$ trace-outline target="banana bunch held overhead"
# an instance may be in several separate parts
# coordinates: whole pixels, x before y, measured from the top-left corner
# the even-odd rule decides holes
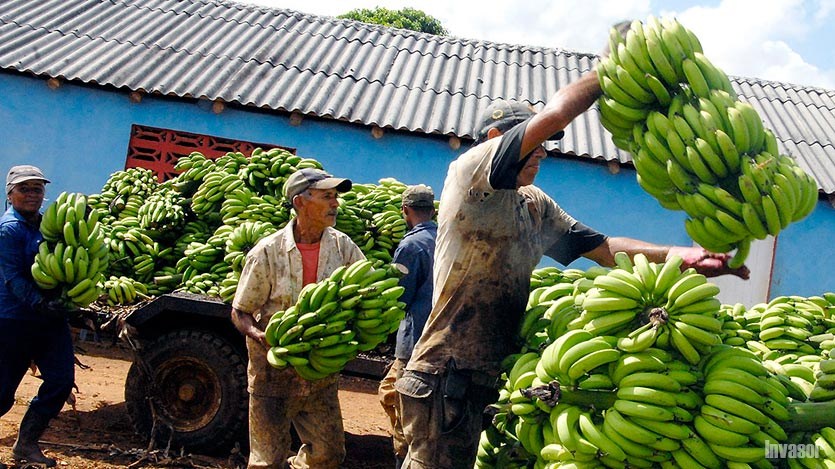
[[[104,234],[98,220],[99,213],[93,209],[88,212],[87,200],[84,194],[61,192],[54,203],[50,204],[44,212],[40,226],[43,238],[31,269],[33,278],[40,288],[47,290],[61,288],[60,297],[67,302],[79,307],[85,307],[97,299],[101,294],[100,282],[104,281],[104,273],[108,267],[109,251]]]
[[[339,268],[323,281],[306,285],[301,291],[295,304],[286,310],[277,312],[272,317],[265,331],[267,343],[271,346],[267,356],[270,364],[278,368],[293,366],[301,377],[308,380],[317,380],[338,372],[361,351],[371,350],[386,339],[390,333],[396,331],[405,314],[405,304],[398,301],[404,290],[398,283],[403,274],[402,267],[394,264],[380,265],[370,260],[363,260]]]
[[[668,209],[685,211],[689,217],[684,226],[692,239],[708,250],[719,252],[737,251],[731,266],[741,266],[748,254],[752,240],[776,235],[790,223],[801,220],[813,210],[818,198],[817,184],[792,158],[780,154],[776,137],[763,123],[753,105],[738,100],[727,76],[703,55],[698,39],[676,20],[651,18],[645,24],[635,20],[624,38],[613,30],[610,39],[611,54],[602,60],[597,69],[603,95],[598,101],[601,123],[610,131],[617,146],[632,153],[639,185]]]

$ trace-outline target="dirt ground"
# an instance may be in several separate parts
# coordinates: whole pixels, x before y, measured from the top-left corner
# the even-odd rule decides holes
[[[163,448],[154,448],[148,453],[148,441],[134,434],[127,415],[124,399],[124,383],[130,364],[130,352],[119,344],[114,345],[77,341],[77,359],[89,369],[76,368],[77,391],[75,410],[67,404],[41,439],[42,447],[47,455],[58,459],[60,468],[79,469],[102,469],[150,467],[167,467],[237,469],[245,467],[245,458],[239,454],[217,457],[194,454],[181,454],[178,449],[165,452]],[[393,467],[394,463],[389,436],[386,431],[386,417],[376,397],[376,381],[343,377],[340,386],[340,399],[346,434],[347,457],[343,467],[347,469],[380,469]],[[0,462],[12,464],[11,447],[15,440],[19,423],[31,398],[36,394],[40,380],[28,373],[18,390],[15,404],[11,411],[0,419]]]

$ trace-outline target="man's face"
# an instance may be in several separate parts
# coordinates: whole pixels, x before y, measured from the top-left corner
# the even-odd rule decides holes
[[[338,198],[338,193],[336,189],[308,189],[309,196],[302,195],[302,202],[298,216],[302,218],[312,226],[326,227],[335,225],[339,203]]]
[[[525,166],[522,168],[517,176],[517,187],[520,187],[533,184],[540,167],[540,163],[546,156],[546,152],[543,146],[540,145],[532,152],[530,157],[526,162]]]
[[[8,195],[9,200],[11,204],[18,213],[26,216],[36,214],[40,208],[44,200],[45,194],[45,182],[38,180],[31,180],[19,183],[15,185]]]

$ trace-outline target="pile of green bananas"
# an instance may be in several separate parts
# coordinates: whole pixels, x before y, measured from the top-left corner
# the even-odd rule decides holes
[[[41,289],[52,290],[61,287],[59,298],[78,307],[86,307],[100,296],[101,292],[99,284],[103,279],[109,260],[109,252],[103,231],[98,221],[98,212],[94,210],[88,211],[87,198],[83,194],[62,192],[54,203],[50,204],[44,212],[40,226],[43,240],[39,245],[39,251],[31,267],[31,272],[34,280]]]
[[[392,178],[384,178],[379,180],[380,185],[368,184],[355,184],[352,191],[341,196],[344,205],[342,213],[350,213],[354,216],[342,223],[354,240],[369,259],[378,259],[384,262],[391,262],[393,253],[397,245],[405,234],[407,228],[401,212],[402,194],[406,189],[406,185]],[[364,220],[365,227],[361,233],[359,220]],[[339,219],[336,227],[340,226]]]
[[[603,94],[599,101],[601,123],[612,133],[615,145],[632,153],[639,185],[666,208],[685,211],[689,217],[685,225],[688,234],[706,249],[717,252],[737,251],[731,266],[741,266],[747,256],[752,240],[776,235],[790,223],[802,219],[813,210],[818,198],[817,184],[793,159],[780,153],[775,135],[765,128],[756,110],[749,104],[738,100],[727,76],[704,56],[698,39],[676,20],[651,17],[646,24],[635,20],[624,37],[613,30],[610,39],[611,54],[602,60],[597,69]]]
[[[267,356],[270,364],[278,368],[293,366],[301,377],[308,380],[317,380],[338,372],[359,352],[371,350],[386,339],[390,333],[396,331],[405,314],[405,304],[397,300],[405,289],[397,284],[404,273],[399,266],[393,264],[383,265],[379,261],[364,260],[336,269],[327,279],[306,285],[301,291],[295,304],[283,311],[276,312],[271,318],[265,331],[267,343],[271,346]]]
[[[292,217],[282,193],[285,180],[295,171],[305,168],[323,168],[315,159],[299,157],[281,149],[255,149],[249,157],[239,152],[230,152],[213,160],[198,152],[179,158],[174,169],[181,173],[167,182],[158,183],[154,171],[138,168],[114,172],[104,184],[101,193],[90,195],[88,204],[97,214],[111,257],[104,277],[129,277],[142,283],[151,295],[180,290],[220,297],[226,301],[233,299],[245,254],[262,236],[284,227]],[[392,178],[383,178],[376,184],[355,184],[351,191],[341,194],[337,228],[349,235],[361,248],[368,258],[389,262],[407,227],[400,212],[401,195],[406,185]],[[374,336],[379,328],[371,327],[368,335]]]
[[[788,315],[795,315],[782,304],[807,312],[813,311],[812,331],[835,332],[829,325],[833,311],[830,293],[811,298],[781,297],[747,311],[743,305],[721,305],[715,297],[716,289],[692,271],[681,272],[678,258],[657,266],[640,256],[630,259],[618,253],[616,269],[592,268],[583,275],[551,268],[536,275],[522,328],[525,345],[503,362],[505,382],[499,393],[492,425],[480,438],[476,467],[711,467],[771,467],[774,462],[765,459],[766,440],[772,444],[798,442],[802,432],[788,431],[796,417],[789,408],[808,400],[810,379],[824,377],[820,370],[822,350],[817,346],[812,354],[803,354],[808,348],[776,349],[764,354],[759,348],[759,325],[765,311],[774,308]],[[609,313],[596,317],[584,305]],[[805,342],[815,348],[814,335]],[[733,337],[737,345],[723,343]],[[600,320],[608,315],[622,317]]]

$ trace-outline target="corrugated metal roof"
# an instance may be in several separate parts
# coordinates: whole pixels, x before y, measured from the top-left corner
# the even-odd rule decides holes
[[[560,88],[593,67],[595,55],[573,51],[437,36],[278,9],[214,0],[5,0],[0,3],[0,68],[88,83],[173,96],[217,99],[228,102],[398,130],[472,138],[478,112],[495,98],[523,99],[539,107]],[[835,91],[732,76],[734,86],[741,98],[752,103],[783,145],[816,180],[826,193],[835,193]],[[569,126],[559,149],[566,154],[624,162],[631,159],[613,145],[592,108]]]

